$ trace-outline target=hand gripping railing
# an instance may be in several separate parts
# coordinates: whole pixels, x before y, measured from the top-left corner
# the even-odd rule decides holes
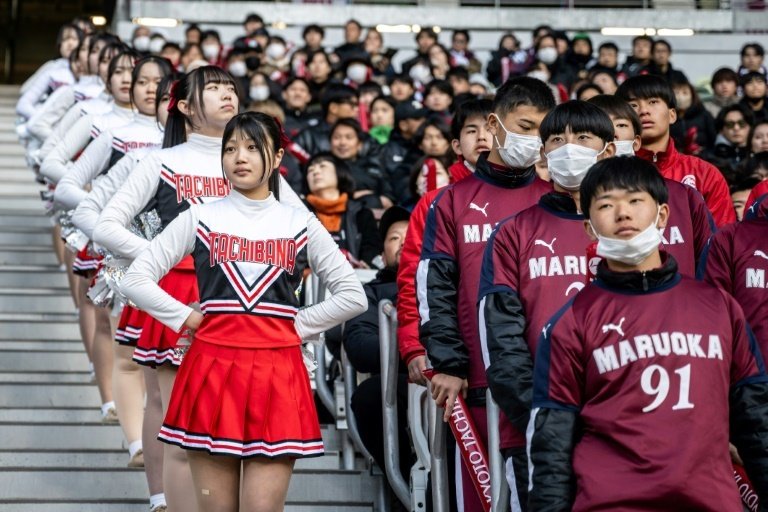
[[[504,461],[500,449],[499,418],[499,410],[498,405],[494,402],[489,388],[486,392],[486,409],[488,429],[488,446],[489,466],[491,478],[491,493],[492,499],[491,512],[506,512],[509,508],[510,499],[509,488],[506,479]]]
[[[379,302],[378,308],[379,322],[380,354],[382,389],[383,422],[385,470],[389,483],[402,504],[409,507],[411,503],[411,496],[409,488],[400,470],[397,403],[398,357],[396,330],[397,321],[395,308],[392,301],[386,299]]]

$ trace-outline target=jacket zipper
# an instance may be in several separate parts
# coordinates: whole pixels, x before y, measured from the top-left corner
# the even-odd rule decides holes
[[[641,274],[642,274],[643,282],[643,291],[648,291],[649,289],[649,287],[647,278],[646,271],[642,271]]]

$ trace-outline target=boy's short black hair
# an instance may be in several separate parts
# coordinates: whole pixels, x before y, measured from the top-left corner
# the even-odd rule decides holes
[[[407,74],[400,73],[393,75],[387,80],[387,84],[391,87],[394,82],[399,82],[407,84],[411,87],[415,89],[415,85],[413,79]]]
[[[618,46],[614,43],[609,41],[610,42],[605,42],[598,46],[598,54],[601,50],[605,49],[608,49],[613,51],[617,53],[619,52],[619,50]]]
[[[468,44],[470,41],[470,35],[468,30],[464,29],[458,29],[453,31],[452,36],[452,40],[457,35],[464,35]]]
[[[651,48],[654,48],[659,45],[665,45],[670,52],[671,53],[672,52],[672,48],[670,43],[666,40],[662,39],[658,39],[653,42],[653,47]]]
[[[459,140],[461,131],[468,120],[480,116],[484,121],[492,111],[492,103],[490,99],[472,99],[461,103],[457,108],[451,123],[451,135],[453,139]]]
[[[417,41],[422,37],[420,36],[425,35],[429,37],[435,41],[439,40],[438,39],[437,35],[433,28],[429,27],[422,27],[420,31],[416,34],[415,39]]]
[[[737,86],[739,83],[739,77],[737,73],[733,69],[726,67],[721,67],[712,74],[710,85],[714,88],[716,84],[727,81],[734,82]]]
[[[761,179],[750,175],[742,177],[729,187],[729,193],[732,194],[739,192],[745,191],[749,191],[762,181]]]
[[[419,147],[422,143],[425,136],[426,128],[433,127],[439,131],[449,144],[450,148],[451,134],[450,129],[446,123],[439,117],[435,116],[430,116],[420,125],[413,138],[415,146]]]
[[[666,79],[655,75],[640,75],[629,78],[619,86],[615,94],[626,101],[630,101],[636,99],[641,99],[645,100],[653,98],[659,98],[666,104],[668,108],[676,108],[675,96],[672,88]]]
[[[568,127],[574,133],[581,133],[585,132],[592,133],[601,138],[606,143],[614,140],[614,129],[613,124],[607,113],[595,105],[582,100],[571,100],[557,106],[545,116],[539,128],[541,140],[545,142],[550,136],[564,133]]]
[[[248,14],[243,22],[243,25],[250,23],[259,23],[264,24],[264,22],[263,18],[259,15],[255,13],[251,13],[249,14]]]
[[[758,170],[763,169],[768,170],[768,151],[763,151],[754,154],[744,162],[741,174],[744,176],[753,176]]]
[[[754,125],[754,115],[751,109],[742,103],[737,103],[722,108],[715,119],[715,128],[718,133],[724,128],[725,122],[725,117],[732,112],[737,112],[741,113],[746,123],[751,127]]]
[[[449,81],[445,80],[440,80],[436,79],[429,82],[425,87],[423,94],[425,98],[434,90],[438,91],[453,97],[454,91],[452,86]]]
[[[458,66],[450,69],[446,74],[446,79],[455,78],[469,82],[469,73],[468,69],[462,66]]]
[[[347,163],[337,157],[329,152],[321,152],[312,156],[306,164],[304,168],[304,177],[303,190],[304,194],[309,194],[308,177],[308,170],[311,165],[315,163],[325,162],[329,162],[333,164],[335,168],[337,180],[337,189],[341,194],[346,193],[351,196],[355,190],[355,185],[353,176]]]
[[[551,88],[545,83],[537,79],[525,76],[519,76],[508,79],[497,91],[492,106],[493,111],[502,118],[522,105],[531,106],[542,112],[548,112],[554,108],[556,104]]]
[[[344,25],[345,27],[348,25],[352,24],[356,26],[359,30],[362,30],[363,28],[360,22],[353,18],[347,20]]]
[[[620,156],[600,160],[589,169],[580,186],[580,206],[585,218],[589,219],[590,205],[600,191],[614,190],[641,191],[647,192],[660,205],[668,202],[668,190],[662,176],[653,164],[636,156]]]
[[[651,45],[652,46],[654,41],[653,38],[647,35],[641,35],[634,37],[632,40],[632,46],[634,47],[637,42],[642,41],[648,41]]]
[[[625,119],[631,122],[635,136],[642,136],[642,125],[638,115],[632,107],[624,100],[614,95],[608,95],[602,94],[589,99],[588,102],[598,107],[611,117],[618,119]]]
[[[316,32],[320,34],[322,39],[323,38],[325,37],[325,31],[320,25],[316,24],[310,24],[305,27],[302,32],[302,38],[306,37],[308,33],[312,32]]]
[[[766,76],[759,72],[755,71],[751,71],[744,74],[740,77],[740,84],[742,87],[754,80],[762,81],[763,83],[767,83]]]
[[[343,103],[353,99],[357,100],[359,97],[358,91],[352,87],[342,84],[329,84],[323,93],[321,99],[321,104],[323,115],[327,115],[329,106],[334,103]]]
[[[574,94],[577,99],[581,98],[580,97],[585,91],[592,90],[596,91],[598,95],[605,93],[598,85],[590,82],[586,82],[588,83],[584,83],[577,88]]]
[[[744,45],[741,49],[740,53],[740,57],[744,57],[748,49],[753,49],[758,56],[765,56],[765,51],[762,45],[756,42],[752,42]]]
[[[373,92],[378,96],[382,94],[383,92],[382,86],[378,83],[370,80],[363,83],[358,86],[358,91],[360,95]]]

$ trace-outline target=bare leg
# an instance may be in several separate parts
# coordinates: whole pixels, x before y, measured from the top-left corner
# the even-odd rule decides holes
[[[112,388],[113,353],[114,335],[112,324],[108,308],[95,308],[96,323],[96,327],[93,344],[92,354],[97,384],[101,398],[102,404],[113,401]]]
[[[63,261],[65,265],[67,278],[71,296],[74,304],[76,308],[79,307],[79,302],[78,287],[80,278],[72,273],[72,268],[76,255],[69,250],[65,250],[63,258]]]
[[[52,243],[53,247],[57,260],[60,265],[64,262],[64,257],[66,252],[72,252],[67,250],[63,241],[61,237],[61,227],[57,222],[52,229]]]
[[[173,445],[166,444],[164,448],[163,463],[163,485],[169,512],[184,512],[196,510],[197,504],[195,497],[193,481],[187,457],[187,451]],[[162,398],[163,416],[167,413],[168,406],[173,385],[176,374],[176,369],[163,364],[156,369]]]
[[[188,456],[194,483],[194,493],[197,498],[198,506],[198,512],[238,512],[240,482],[241,460],[232,457],[211,455],[207,453],[189,450]]]
[[[155,495],[163,492],[163,451],[165,444],[156,439],[163,419],[161,395],[156,370],[148,367],[142,367],[147,391],[147,401],[142,430],[142,435],[144,455],[145,471],[150,495]]]
[[[119,344],[113,341],[114,352],[113,387],[113,394],[120,424],[126,439],[129,444],[142,439],[142,429],[144,413],[144,393],[145,389],[143,375],[140,367],[132,359],[133,347]]]
[[[94,362],[93,347],[93,342],[95,334],[95,307],[86,295],[87,290],[89,286],[89,281],[78,276],[73,276],[76,280],[77,292],[77,302],[79,309],[79,324],[81,335],[89,361]]]
[[[254,458],[243,461],[243,481],[241,501],[241,512],[282,512],[285,504],[288,488],[294,465],[294,459],[289,458],[267,459]]]

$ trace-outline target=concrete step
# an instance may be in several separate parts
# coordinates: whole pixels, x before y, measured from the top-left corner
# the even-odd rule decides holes
[[[44,228],[50,229],[54,226],[51,217],[45,216],[36,211],[34,215],[23,215],[23,212],[13,212],[11,215],[6,212],[0,215],[0,226],[5,227],[14,227],[23,228],[28,227],[33,229]]]
[[[33,353],[46,352],[81,352],[83,348],[82,344],[79,340],[65,341],[41,340],[23,340],[19,341],[9,340],[0,340],[0,352],[7,351],[21,351]]]
[[[52,241],[51,229],[47,227],[30,227],[27,232],[22,231],[25,228],[4,229],[0,226],[0,246],[11,244],[16,245],[27,244],[37,246],[51,247]]]
[[[58,267],[54,270],[49,270],[50,267],[40,267],[36,270],[34,269],[24,270],[21,268],[18,270],[9,270],[8,267],[0,267],[0,287],[16,287],[20,286],[39,287],[55,287],[59,289],[64,289],[68,287],[67,276],[65,272],[58,269]]]
[[[32,293],[7,292],[3,289],[0,289],[0,312],[7,313],[19,312],[20,313],[74,313],[75,309],[67,289],[57,290],[51,290],[46,293]],[[34,292],[38,290],[30,290]]]
[[[12,209],[18,211],[31,211],[36,213],[34,214],[44,214],[44,204],[38,195],[31,195],[22,197],[6,195],[0,195],[0,204],[2,204],[3,209]]]
[[[100,404],[99,394],[97,388],[89,383],[63,383],[53,386],[47,384],[31,383],[9,383],[0,385],[0,407],[75,407]],[[35,357],[34,354],[24,353],[29,357]],[[81,433],[75,432],[76,436],[80,437]],[[0,440],[0,447],[4,442]],[[6,433],[2,437],[10,434]]]
[[[58,266],[57,260],[51,246],[21,246],[4,244],[0,246],[0,265],[4,265],[8,264],[15,265],[25,264],[40,265]]]
[[[16,313],[10,314],[0,313],[0,324],[4,324],[0,332],[0,340],[36,340],[40,339],[61,340],[77,340],[81,338],[75,315],[67,315],[63,314],[53,315],[31,314],[23,315]],[[47,317],[53,317],[50,321],[42,320],[36,320],[24,321],[25,317]],[[2,371],[3,363],[0,359],[0,371]],[[55,369],[54,365],[51,369]]]
[[[0,359],[0,372],[49,372],[54,371],[77,372],[88,372],[88,360],[85,353],[42,353],[34,354],[33,356],[22,351],[18,352],[5,351]]]
[[[16,372],[8,371],[6,372],[0,372],[0,383],[46,383],[50,385],[57,385],[61,383],[90,383],[90,376],[88,372]],[[2,421],[3,415],[0,411],[0,421]]]

